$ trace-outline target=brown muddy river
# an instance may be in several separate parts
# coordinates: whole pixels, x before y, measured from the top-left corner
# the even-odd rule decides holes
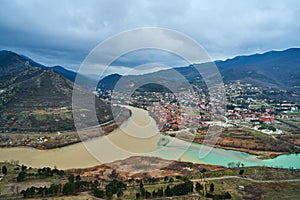
[[[246,166],[264,166],[290,168],[291,167],[300,169],[300,154],[289,154],[279,156],[273,159],[265,160],[260,160],[254,155],[248,154],[243,152],[227,150],[216,148],[212,148],[199,144],[186,142],[179,139],[161,135],[154,120],[149,115],[147,111],[132,107],[128,107],[132,112],[132,117],[122,124],[121,128],[114,131],[107,136],[99,137],[80,143],[75,144],[61,148],[48,150],[38,150],[31,148],[0,148],[0,161],[18,160],[22,164],[34,167],[56,167],[60,169],[73,168],[82,168],[89,167],[127,158],[131,156],[155,156],[166,159],[175,160],[188,161],[198,163],[203,163],[226,166],[230,162],[241,162]],[[206,148],[210,148],[207,154],[204,153]],[[164,145],[160,145],[162,140]],[[165,140],[169,142],[164,144]]]

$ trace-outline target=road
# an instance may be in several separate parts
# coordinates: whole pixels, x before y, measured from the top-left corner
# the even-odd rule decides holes
[[[210,181],[216,180],[233,179],[237,179],[250,181],[256,183],[278,183],[295,182],[300,182],[300,179],[294,179],[276,180],[256,180],[251,178],[238,176],[221,176],[223,177],[219,177],[205,178],[205,180]],[[157,184],[154,184],[156,187],[160,187],[164,186],[169,183],[161,183]],[[197,182],[201,179],[191,179],[192,182]],[[146,188],[148,186],[153,186],[153,184],[149,184],[145,184]],[[181,182],[173,182],[176,183],[183,183],[183,181],[179,181]],[[131,185],[127,187],[134,188]]]
[[[277,183],[294,182],[300,182],[300,179],[293,179],[277,180],[256,180],[251,178],[238,176],[224,176],[220,177],[217,177],[207,178],[204,180],[215,180],[232,179],[237,179],[246,180],[257,183]],[[193,179],[190,181],[195,182],[199,181],[199,179]]]

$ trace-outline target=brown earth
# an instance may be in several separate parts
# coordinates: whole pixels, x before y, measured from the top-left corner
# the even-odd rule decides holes
[[[106,180],[109,178],[116,178],[121,180],[138,179],[143,179],[151,177],[160,178],[167,176],[182,176],[193,175],[198,174],[200,170],[204,168],[208,171],[221,171],[227,169],[226,167],[215,165],[200,164],[196,164],[188,162],[182,162],[169,160],[165,160],[160,158],[154,157],[148,157],[134,156],[127,159],[113,162],[108,164],[104,164],[97,166],[89,168],[83,169],[69,169],[64,172],[69,173],[79,174],[89,180],[93,180],[98,179]]]
[[[236,150],[252,154],[261,156],[261,158],[273,158],[279,155],[286,154],[295,153],[299,152],[299,148],[296,148],[295,145],[284,142],[279,139],[275,139],[271,136],[249,130],[238,128],[228,128],[223,130],[222,134],[220,134],[216,140],[212,138],[206,137],[206,133],[199,133],[203,136],[199,137],[194,137],[193,142],[230,150]],[[186,140],[185,136],[176,135],[179,139]]]

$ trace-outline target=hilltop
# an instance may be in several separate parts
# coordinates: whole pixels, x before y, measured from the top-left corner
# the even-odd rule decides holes
[[[83,93],[88,93],[88,91],[79,86],[75,85],[72,81],[57,72],[58,68],[62,72],[67,72],[58,67],[49,68],[35,62],[28,58],[9,51],[1,51],[0,54],[0,115],[0,131],[5,132],[17,131],[42,132],[47,132],[73,130],[75,129],[73,119],[72,108],[71,110],[73,88]],[[97,115],[99,123],[107,122],[113,119],[110,107],[96,97],[95,102]],[[119,111],[124,110],[119,107]]]

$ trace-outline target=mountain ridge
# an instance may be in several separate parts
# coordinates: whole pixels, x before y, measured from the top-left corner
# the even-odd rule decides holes
[[[221,61],[220,60],[213,62],[218,68],[221,75],[225,83],[240,80],[243,82],[250,83],[254,85],[265,87],[270,87],[280,89],[288,89],[300,87],[300,48],[291,48],[281,51],[271,51],[259,54],[243,55]],[[173,69],[180,73],[191,83],[199,81],[199,73],[196,69],[211,63],[201,63],[199,64],[194,64],[187,66],[174,68],[170,70],[163,70],[144,75],[136,75],[133,77],[138,78],[150,76],[158,76],[164,79],[165,75],[169,74]],[[109,83],[110,81],[114,82],[116,81],[109,80],[109,75],[100,80],[100,84],[104,85]],[[130,75],[129,74],[128,79],[134,75]],[[126,76],[122,76],[123,80]],[[106,87],[111,88],[111,85]]]
[[[0,87],[0,132],[11,131],[47,132],[73,130],[75,129],[72,110],[72,96],[74,88],[84,95],[92,94],[91,92],[79,86],[61,74],[57,72],[57,68],[48,68],[15,53],[7,51],[0,51],[0,58]],[[97,117],[99,123],[104,123],[113,119],[110,106],[106,104],[97,98],[95,98],[95,108]],[[88,121],[86,126],[98,125]],[[88,115],[91,111],[87,110],[85,114]]]
[[[1,50],[0,53],[0,61],[1,65],[0,70],[0,77],[3,76],[9,75],[10,74],[3,70],[7,64],[14,73],[16,71],[20,72],[27,67],[31,66],[32,67],[36,67],[41,68],[45,70],[53,70],[58,73],[72,82],[76,82],[76,78],[80,79],[81,86],[85,88],[90,90],[95,88],[97,84],[96,81],[84,75],[78,73],[74,71],[70,70],[58,65],[54,66],[46,66],[36,62],[30,58],[24,55],[21,55],[11,51],[5,50]],[[12,70],[12,65],[15,65],[15,69]],[[7,63],[4,62],[9,62]]]

